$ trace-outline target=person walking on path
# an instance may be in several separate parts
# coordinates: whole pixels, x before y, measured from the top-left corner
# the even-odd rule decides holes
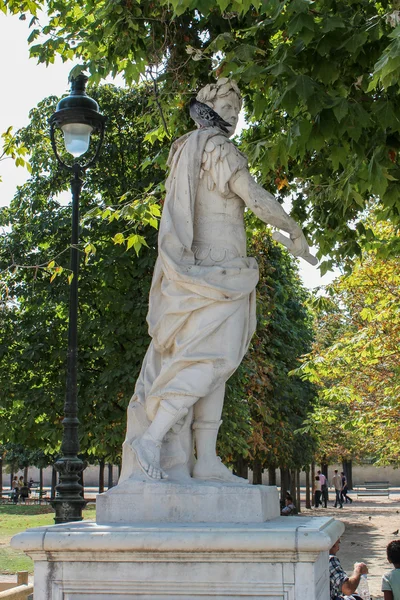
[[[317,475],[315,478],[315,487],[314,500],[314,504],[315,508],[318,508],[320,504],[322,507],[321,496],[322,492],[321,491],[321,486],[320,477]]]
[[[339,560],[336,555],[340,547],[340,540],[339,538],[329,551],[329,565],[330,587],[330,600],[361,600],[361,596],[354,594],[360,582],[361,575],[368,573],[368,567],[364,562],[355,563],[352,575],[349,577],[343,569]]]
[[[387,558],[394,568],[390,571],[384,574],[382,578],[382,585],[381,589],[384,594],[384,600],[400,600],[400,540],[394,540],[387,545]]]
[[[326,477],[320,470],[316,473],[319,477],[321,485],[321,493],[322,501],[324,508],[327,508],[328,498],[328,486]]]
[[[342,484],[342,480],[340,475],[339,474],[337,469],[335,469],[334,474],[331,485],[335,489],[336,497],[334,507],[336,508],[339,503],[339,508],[343,508],[342,499],[341,500]]]
[[[352,503],[353,502],[352,498],[348,495],[348,489],[347,480],[345,475],[344,472],[341,472],[342,487],[341,494],[341,499],[343,504],[344,499],[346,504],[349,503],[347,502]]]

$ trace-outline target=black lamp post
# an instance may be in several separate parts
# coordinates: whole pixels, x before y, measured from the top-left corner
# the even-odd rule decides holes
[[[61,450],[61,457],[54,465],[59,474],[59,483],[56,487],[56,495],[51,504],[55,510],[55,524],[82,520],[82,510],[86,503],[82,495],[82,487],[79,482],[80,474],[86,466],[77,455],[79,451],[77,380],[77,313],[78,309],[79,223],[79,198],[83,183],[82,174],[95,163],[100,151],[104,135],[105,117],[99,113],[99,107],[96,101],[86,95],[85,89],[88,78],[83,73],[71,80],[71,90],[70,95],[62,99],[58,104],[55,112],[50,119],[50,136],[53,150],[60,166],[71,173],[72,210],[71,269],[73,276],[70,289],[67,366],[66,398],[64,406],[63,435]],[[55,127],[61,128],[64,134],[65,149],[76,159],[70,167],[59,157],[55,137]],[[98,144],[93,157],[85,163],[78,162],[77,158],[84,154],[89,148],[91,132],[98,130],[100,134]]]

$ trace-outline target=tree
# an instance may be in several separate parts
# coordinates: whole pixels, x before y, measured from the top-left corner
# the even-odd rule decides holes
[[[330,302],[339,307],[332,310],[330,316],[336,318],[336,330],[332,325],[333,319],[323,315],[325,331],[330,326],[330,334],[322,337],[296,373],[319,386],[319,403],[309,420],[322,436],[323,449],[337,458],[372,456],[384,464],[392,463],[397,464],[399,460],[398,400],[400,396],[399,359],[399,337],[400,331],[399,308],[399,295],[400,273],[398,258],[379,258],[374,242],[364,252],[351,275],[339,278],[330,288]],[[393,234],[392,225],[369,223],[370,227],[376,229],[379,238],[390,239]]]
[[[65,60],[78,60],[83,63],[73,71],[86,67],[98,82],[109,74],[122,73],[128,83],[146,78],[153,86],[151,134],[157,139],[181,130],[182,112],[188,97],[212,76],[234,76],[245,93],[246,112],[250,123],[245,148],[262,183],[281,196],[294,194],[293,216],[303,222],[310,239],[319,246],[319,256],[329,256],[321,268],[326,271],[336,260],[350,267],[352,260],[377,233],[360,222],[364,212],[375,207],[378,217],[399,225],[399,179],[398,150],[400,146],[399,93],[399,16],[396,6],[389,1],[305,0],[278,1],[213,0],[179,0],[154,2],[123,0],[105,3],[68,0],[61,5],[54,0],[0,0],[0,11],[25,17],[31,14],[29,42],[33,58],[50,65],[58,54]],[[395,253],[398,248],[398,237],[394,235],[384,248]],[[37,17],[39,10],[45,10],[49,20],[42,24]]]
[[[92,91],[109,117],[104,148],[97,166],[87,173],[81,200],[83,219],[81,237],[81,250],[85,260],[81,270],[79,319],[80,323],[79,394],[82,453],[117,461],[125,428],[125,412],[148,342],[146,322],[147,300],[155,257],[157,216],[161,211],[156,205],[163,173],[159,167],[149,170],[138,168],[144,155],[154,157],[160,150],[160,144],[145,141],[145,131],[140,122],[146,107],[146,89],[124,92],[112,86],[105,86]],[[59,448],[65,388],[65,376],[70,230],[70,205],[65,206],[58,197],[59,192],[68,188],[68,181],[58,169],[51,151],[47,131],[47,119],[54,110],[57,98],[47,98],[31,114],[31,124],[18,134],[31,153],[32,177],[17,193],[9,208],[1,208],[1,225],[6,227],[0,239],[0,268],[4,293],[0,317],[1,343],[0,347],[1,409],[0,439],[22,444],[26,448],[39,447],[48,453],[56,452]]]
[[[27,148],[22,144],[18,144],[16,138],[15,134],[13,134],[12,127],[9,127],[6,131],[1,134],[2,142],[2,148],[0,151],[0,162],[5,160],[10,159],[14,160],[17,167],[24,166],[31,172],[31,168],[29,162],[24,158],[28,152]],[[0,176],[0,183],[2,180]]]

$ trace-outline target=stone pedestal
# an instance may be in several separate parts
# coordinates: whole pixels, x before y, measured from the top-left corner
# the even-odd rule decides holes
[[[275,600],[327,600],[329,596],[328,563],[328,550],[344,530],[343,524],[331,518],[279,517],[264,523],[201,523],[195,524],[175,523],[131,525],[99,524],[86,522],[33,529],[17,535],[12,540],[12,547],[23,550],[35,560],[34,600],[139,600],[203,600],[209,598],[224,600],[262,599]]]
[[[96,504],[96,520],[97,524],[162,523],[249,523],[260,523],[278,517],[280,513],[280,508],[277,488],[273,486],[225,484],[210,481],[202,482],[198,480],[194,483],[179,483],[167,480],[153,482],[148,479],[131,478],[97,497]]]

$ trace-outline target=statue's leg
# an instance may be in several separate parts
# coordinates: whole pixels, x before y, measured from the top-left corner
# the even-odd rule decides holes
[[[196,398],[183,396],[178,399],[173,398],[161,401],[155,417],[150,425],[143,435],[132,442],[132,448],[136,456],[139,465],[142,471],[151,479],[165,479],[169,476],[160,468],[160,461],[161,445],[164,438],[168,431],[179,421],[187,415],[189,407],[195,402]]]
[[[195,437],[195,441],[197,460],[193,470],[192,477],[197,479],[218,481],[226,483],[247,484],[248,481],[232,474],[230,470],[222,463],[220,458],[216,454],[216,445],[219,428],[222,422],[220,418],[222,413],[223,404],[225,392],[225,383],[211,393],[203,398],[199,399],[194,408],[194,417],[193,428]]]

